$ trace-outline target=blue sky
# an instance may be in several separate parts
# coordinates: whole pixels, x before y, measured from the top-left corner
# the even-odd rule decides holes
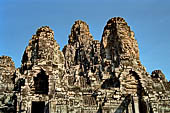
[[[140,52],[140,58],[142,63],[147,69],[149,73],[156,69],[161,69],[166,76],[167,79],[170,80],[170,30],[170,1],[168,0],[109,0],[67,0],[69,1],[64,0],[58,1],[60,0],[0,0],[0,56],[3,55],[11,56],[15,63],[16,67],[19,67],[21,64],[21,59],[24,51],[29,41],[38,28],[44,25],[48,25],[54,30],[55,34],[55,38],[58,43],[62,49],[67,43],[70,32],[72,26],[76,20],[80,19],[84,21],[89,25],[90,31],[93,36],[95,40],[100,40],[103,32],[104,27],[106,23],[110,18],[119,16],[124,18],[128,24],[135,33],[135,37],[138,41]]]

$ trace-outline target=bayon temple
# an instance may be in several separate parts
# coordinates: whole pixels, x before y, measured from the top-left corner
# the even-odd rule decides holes
[[[54,32],[50,27],[46,26],[39,28],[30,40],[24,52],[21,65],[19,68],[15,68],[13,60],[8,56],[0,56],[0,113],[170,113],[170,84],[161,70],[154,70],[150,75],[140,61],[138,44],[134,36],[134,32],[130,28],[122,17],[114,17],[109,20],[104,28],[102,37],[100,41],[94,39],[90,32],[87,24],[81,20],[75,21],[68,39],[68,43],[61,51],[59,45],[54,38]]]

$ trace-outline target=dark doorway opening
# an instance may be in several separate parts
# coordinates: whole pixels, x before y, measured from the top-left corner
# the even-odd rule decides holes
[[[38,73],[37,77],[34,77],[34,81],[35,91],[36,94],[48,94],[48,77],[45,72],[46,71],[42,70],[40,71],[42,72]]]
[[[45,103],[46,102],[32,102],[32,113],[44,113]]]

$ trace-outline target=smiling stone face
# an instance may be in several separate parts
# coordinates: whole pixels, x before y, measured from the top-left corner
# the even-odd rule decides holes
[[[102,44],[103,48],[106,52],[105,51],[107,58],[108,58],[114,62],[119,62],[121,60],[139,60],[139,51],[137,41],[135,40],[133,31],[131,31],[129,26],[127,24],[124,19],[119,17],[114,17],[116,18],[113,18],[108,21],[106,26],[105,26],[102,38]]]
[[[136,42],[136,40],[124,38],[125,39],[121,39],[120,44],[121,44],[120,47],[122,59],[127,58],[134,58],[138,60],[139,58],[139,53],[138,46]]]
[[[59,64],[63,65],[64,63],[64,58],[63,54],[60,50],[59,51],[60,47],[54,38],[54,31],[48,26],[42,26],[37,30],[35,35],[33,35],[31,40],[30,40],[28,45],[25,50],[24,54],[22,58],[22,65],[21,70],[23,71],[30,68],[30,69],[34,66],[36,65],[43,66],[47,65],[57,67],[55,66]]]
[[[81,44],[85,45],[91,43],[89,42],[93,40],[93,38],[91,34],[90,34],[88,25],[83,21],[79,20],[75,21],[75,22],[73,26],[72,25],[71,34],[69,36],[69,42],[68,40],[69,44],[73,44],[77,42],[79,42]]]

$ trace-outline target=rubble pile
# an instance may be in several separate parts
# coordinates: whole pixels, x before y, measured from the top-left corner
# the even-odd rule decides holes
[[[153,71],[151,75],[146,71],[145,67],[141,64],[139,56],[139,50],[137,42],[135,39],[134,34],[124,19],[120,17],[114,17],[109,20],[104,28],[104,29],[101,41],[95,40],[91,34],[88,25],[84,22],[80,20],[75,21],[75,22],[71,29],[71,33],[69,36],[68,44],[64,46],[63,50],[61,52],[59,46],[54,38],[54,33],[48,26],[44,26],[38,29],[35,35],[33,35],[23,55],[21,67],[16,69],[13,62],[10,57],[4,56],[0,57],[0,81],[1,85],[0,102],[0,112],[4,113],[8,112],[25,113],[97,113],[162,113],[160,112],[169,113],[170,111],[170,84],[166,79],[164,74],[159,70]]]

